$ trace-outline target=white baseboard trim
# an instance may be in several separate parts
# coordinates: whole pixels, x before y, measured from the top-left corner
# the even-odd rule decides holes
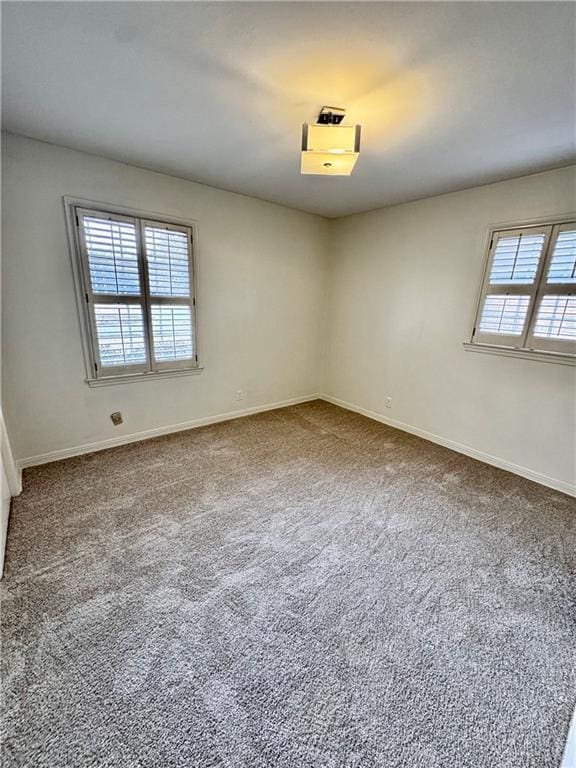
[[[18,461],[18,482],[21,489],[21,472],[25,468],[111,448],[164,435],[256,414],[318,399],[325,401],[422,438],[491,465],[567,494],[576,497],[576,486],[513,463],[411,425],[324,393],[317,393],[269,404],[231,411],[201,418],[96,442],[54,451],[25,458]]]
[[[502,459],[471,447],[386,416],[374,411],[369,410],[327,394],[320,394],[318,398],[343,408],[355,412],[382,423],[400,430],[420,437],[437,444],[530,480],[563,493],[576,497],[576,486]]]
[[[297,397],[269,404],[242,409],[213,415],[175,424],[112,438],[96,442],[50,452],[29,457],[19,460],[18,464],[20,471],[28,467],[44,464],[76,456],[99,451],[168,434],[174,433],[221,422],[228,421],[259,413],[282,408],[321,398],[317,393],[305,396]]]

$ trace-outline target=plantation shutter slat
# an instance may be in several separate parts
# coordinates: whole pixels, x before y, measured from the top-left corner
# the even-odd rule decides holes
[[[192,230],[188,227],[146,220],[124,215],[75,207],[75,213],[90,334],[95,378],[111,378],[128,374],[149,373],[197,367],[195,335],[195,302],[193,292]]]
[[[95,304],[95,317],[98,337],[100,362],[103,367],[114,366],[125,366],[145,363],[147,354],[144,330],[144,318],[141,306],[132,304]]]
[[[96,378],[146,372],[149,368],[149,362],[145,304],[145,298],[142,289],[142,274],[140,265],[138,224],[135,218],[104,212],[76,209],[76,214],[86,282],[90,329],[93,343],[94,373]]]
[[[152,304],[152,321],[155,361],[160,362],[188,360],[194,358],[194,351],[192,325],[192,319],[190,307],[183,305],[158,305]]]
[[[486,333],[521,335],[523,330],[530,300],[530,296],[498,296],[488,295],[485,299],[479,326],[480,331]]]
[[[534,316],[527,342],[528,349],[576,354],[576,222],[569,222],[553,227],[546,267],[536,298]]]
[[[539,305],[534,330],[534,336],[542,338],[571,341],[576,342],[576,296],[566,296],[544,295]]]
[[[494,231],[491,243],[489,258],[473,334],[473,342],[515,347],[522,347],[527,335],[545,255],[552,228],[548,227],[529,227],[513,230]]]
[[[149,293],[153,365],[159,370],[188,365],[196,360],[193,298],[192,293],[192,234],[189,228],[164,224],[159,222],[143,221],[142,226],[147,278]]]
[[[546,282],[549,284],[576,284],[576,228],[571,228],[559,232],[553,248],[551,260]]]
[[[136,225],[131,222],[100,219],[87,214],[83,218],[84,235],[88,259],[92,293],[140,295],[140,285],[136,239]]]
[[[498,237],[492,261],[489,281],[491,285],[498,284],[530,284],[534,281],[537,271],[546,234],[540,233],[534,235],[521,233],[514,236]]]
[[[188,233],[146,224],[144,226],[148,275],[150,293],[152,297],[164,296],[169,297],[190,297],[189,246]]]
[[[576,222],[566,222],[561,224],[531,225],[516,229],[504,229],[492,232],[486,267],[470,345],[487,345],[493,348],[511,349],[529,352],[561,353],[565,356],[576,357]]]

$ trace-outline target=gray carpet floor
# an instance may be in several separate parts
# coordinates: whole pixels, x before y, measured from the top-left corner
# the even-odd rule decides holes
[[[23,494],[13,502],[3,594],[3,765],[58,768],[101,766],[128,768],[558,768],[575,698],[576,500],[331,405],[318,401],[26,470]]]

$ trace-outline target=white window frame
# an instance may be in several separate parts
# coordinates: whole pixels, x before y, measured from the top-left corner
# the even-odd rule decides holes
[[[489,231],[486,257],[484,265],[479,296],[476,308],[470,341],[463,343],[466,350],[500,354],[571,365],[576,365],[576,343],[568,341],[534,337],[534,326],[542,297],[548,295],[576,295],[576,286],[564,284],[547,284],[546,280],[557,236],[561,231],[574,228],[576,221],[576,214],[566,214],[550,219],[492,226]],[[531,231],[545,234],[545,239],[534,283],[521,285],[503,284],[490,284],[489,280],[494,255],[499,237],[503,236],[508,237]],[[518,335],[492,334],[480,331],[480,321],[485,299],[489,295],[526,295],[530,297],[528,309],[522,333]]]
[[[186,221],[161,214],[128,208],[124,206],[65,196],[63,200],[64,204],[77,306],[86,371],[86,382],[91,386],[101,386],[200,373],[203,369],[199,361],[198,330],[198,305],[196,288],[198,239],[196,222]],[[127,294],[117,295],[94,294],[91,287],[84,233],[79,220],[81,213],[91,213],[119,221],[127,221],[135,225],[139,254],[138,260],[141,292],[138,296]],[[100,364],[94,312],[94,303],[111,303],[134,304],[142,306],[148,363],[103,368]],[[190,278],[190,297],[150,296],[146,266],[146,246],[143,228],[147,225],[185,232],[190,242],[189,270]],[[192,316],[192,338],[195,355],[193,360],[155,362],[154,357],[154,344],[151,324],[150,303],[159,304],[181,304],[190,307]]]

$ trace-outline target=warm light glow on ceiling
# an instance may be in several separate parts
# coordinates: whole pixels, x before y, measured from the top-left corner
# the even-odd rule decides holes
[[[339,49],[337,58],[330,43],[304,42],[298,56],[276,49],[267,56],[256,56],[250,72],[255,84],[254,99],[262,121],[269,126],[270,142],[267,147],[272,155],[280,153],[289,158],[294,156],[294,138],[284,130],[284,125],[297,125],[305,121],[315,124],[318,106],[324,104],[343,106],[355,122],[362,124],[362,153],[370,156],[370,165],[378,164],[384,152],[422,138],[433,115],[441,107],[444,92],[436,86],[433,67],[418,61],[412,63],[403,49],[388,48],[379,44],[376,51],[358,44],[353,39]],[[282,114],[282,121],[277,120],[277,114]]]

